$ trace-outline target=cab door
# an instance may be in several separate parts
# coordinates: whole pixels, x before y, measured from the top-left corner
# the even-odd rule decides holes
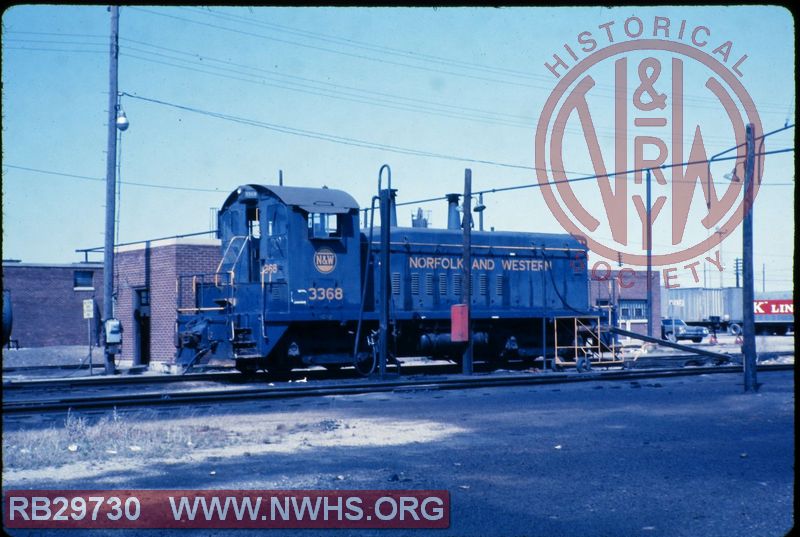
[[[267,205],[264,214],[264,228],[263,239],[265,255],[261,270],[261,279],[265,295],[265,300],[267,312],[288,312],[289,295],[288,266],[288,214],[286,205],[278,203]]]

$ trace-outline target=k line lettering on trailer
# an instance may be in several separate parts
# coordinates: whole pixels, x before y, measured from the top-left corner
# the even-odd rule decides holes
[[[754,300],[754,312],[756,315],[793,314],[794,313],[793,304],[793,300]]]
[[[412,256],[409,256],[409,268],[424,269],[463,270],[463,258],[459,257]],[[505,258],[499,260],[503,270],[510,271],[535,271],[550,270],[552,267],[552,262],[543,260],[525,259]],[[497,264],[494,258],[475,258],[472,263],[472,270],[485,270],[490,271],[494,270]]]

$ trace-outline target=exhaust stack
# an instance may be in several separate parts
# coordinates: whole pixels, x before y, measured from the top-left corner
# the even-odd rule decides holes
[[[461,229],[461,225],[458,208],[458,204],[460,195],[456,193],[446,194],[448,205],[448,219],[447,230],[457,230]]]

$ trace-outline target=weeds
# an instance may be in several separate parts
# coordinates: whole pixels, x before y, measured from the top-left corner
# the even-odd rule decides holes
[[[114,460],[128,458],[147,458],[178,457],[200,447],[218,447],[231,443],[227,431],[203,425],[166,424],[155,421],[144,415],[133,415],[123,416],[115,410],[93,422],[88,418],[69,411],[61,427],[53,425],[46,429],[9,431],[3,432],[3,465],[7,468],[24,469],[37,467],[58,466],[81,460],[90,461]]]

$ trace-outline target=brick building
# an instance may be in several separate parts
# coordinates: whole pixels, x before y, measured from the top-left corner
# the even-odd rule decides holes
[[[151,361],[172,361],[175,352],[174,335],[178,299],[177,282],[179,276],[214,273],[221,258],[219,240],[200,238],[173,238],[119,247],[115,256],[115,289],[117,289],[116,318],[121,321],[123,328],[122,360],[130,360],[135,364],[145,364]]]
[[[87,345],[90,337],[97,343],[98,327],[103,299],[103,263],[43,264],[4,260],[2,265],[3,289],[10,291],[13,316],[12,340],[16,340],[20,347],[38,347],[60,345]],[[83,314],[83,300],[94,299],[94,320],[88,323]]]
[[[597,274],[590,278],[590,305],[594,306],[611,305],[617,306],[618,320],[618,327],[641,334],[646,335],[648,311],[647,298],[647,272],[624,269],[620,271],[612,271],[608,274]],[[652,285],[654,336],[660,337],[661,310],[660,271],[653,271],[653,281]]]

